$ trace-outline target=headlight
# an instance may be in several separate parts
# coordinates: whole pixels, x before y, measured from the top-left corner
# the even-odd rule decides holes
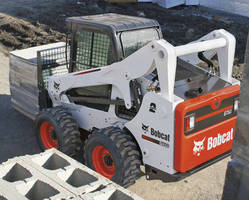
[[[234,111],[237,111],[239,106],[239,99],[235,99],[234,104]]]
[[[193,113],[192,115],[185,117],[185,131],[190,131],[190,130],[194,129],[195,125],[195,117]]]

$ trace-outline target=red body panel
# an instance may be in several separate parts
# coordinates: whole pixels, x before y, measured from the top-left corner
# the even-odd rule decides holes
[[[232,144],[236,123],[236,116],[204,129],[189,135],[185,135],[184,130],[184,119],[185,115],[189,112],[208,105],[213,109],[214,114],[219,113],[219,109],[220,103],[217,104],[217,101],[220,102],[225,99],[238,95],[240,92],[240,85],[234,85],[208,94],[185,101],[181,103],[176,107],[175,116],[175,138],[174,167],[176,171],[181,172],[185,172],[198,166],[206,162],[211,159],[216,157],[232,149]],[[207,119],[210,116],[205,116],[200,120]],[[201,119],[195,119],[196,122]]]

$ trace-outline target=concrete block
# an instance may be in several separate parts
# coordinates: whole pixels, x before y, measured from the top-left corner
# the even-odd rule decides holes
[[[30,164],[33,168],[37,169],[41,173],[47,176],[58,184],[77,195],[81,195],[87,193],[89,193],[98,189],[111,183],[110,181],[99,174],[78,162],[55,149],[52,149],[37,155],[27,156],[21,157],[22,160]]]
[[[165,8],[169,8],[177,6],[184,4],[185,4],[185,0],[156,0],[156,3],[161,6]]]
[[[248,0],[200,0],[200,5],[202,6],[209,7],[214,9],[221,10],[223,11],[237,14],[249,17],[249,5]]]
[[[80,196],[84,199],[89,200],[143,200],[142,198],[131,192],[125,189],[114,183],[113,183],[103,188],[102,189],[91,193],[86,195]]]
[[[11,199],[16,199],[20,200],[25,199],[37,199],[35,200],[44,199],[48,199],[52,200],[61,199],[70,199],[77,196],[62,187],[58,184],[47,177],[46,176],[30,166],[28,162],[25,162],[19,158],[15,158],[4,163],[0,165],[0,183],[1,193],[4,198]]]
[[[48,199],[52,200],[57,199],[73,199],[96,200],[141,200],[143,199],[125,189],[99,174],[78,162],[55,149],[52,149],[40,154],[23,156],[12,159],[0,165],[0,200],[11,199],[16,200],[29,199],[33,199],[37,200],[42,199]]]
[[[199,5],[200,4],[199,0],[186,0],[185,5]]]
[[[9,188],[5,186],[7,185],[0,183],[0,200],[14,200],[21,199],[19,200],[25,199],[21,194],[17,193],[16,192],[14,188]]]

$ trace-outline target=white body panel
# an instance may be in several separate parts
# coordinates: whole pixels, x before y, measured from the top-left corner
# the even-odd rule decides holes
[[[70,112],[72,113],[74,117],[77,121],[80,126],[86,130],[92,130],[93,127],[100,128],[104,128],[110,126],[116,126],[122,128],[124,127],[124,125],[127,121],[116,116],[114,109],[114,105],[111,105],[109,111],[107,112],[79,105],[73,104],[64,104],[66,107],[70,108]]]
[[[174,114],[175,108],[179,103],[183,101],[180,97],[174,96],[173,102],[167,101],[162,95],[152,92],[148,92],[144,97],[142,105],[138,113],[134,119],[125,125],[134,135],[140,147],[143,154],[143,162],[149,165],[157,168],[170,174],[175,174],[174,165],[174,118]],[[161,144],[158,145],[147,140],[142,139],[142,135],[146,135],[152,138],[151,133],[152,129],[159,132],[169,136],[169,142],[154,136],[155,139],[160,140]],[[154,113],[149,111],[150,105],[153,102],[156,106],[156,112]],[[144,131],[142,128],[143,125],[149,126],[148,131]]]
[[[217,49],[220,66],[221,78],[230,83],[235,83],[232,77],[232,71],[235,46],[235,37],[224,30],[218,30],[210,33],[197,42],[181,46],[175,47],[164,40],[153,41],[122,61],[108,66],[62,75],[57,75],[49,77],[49,83],[48,90],[54,106],[64,105],[70,109],[82,129],[90,130],[94,127],[98,128],[102,128],[110,126],[126,126],[136,139],[143,154],[143,162],[170,174],[174,174],[174,144],[175,120],[174,116],[176,106],[184,100],[174,94],[174,89],[177,61],[177,57],[180,56],[187,60],[186,54],[191,54],[203,51]],[[71,103],[64,93],[68,90],[72,88],[110,84],[112,85],[112,92],[111,99],[114,100],[118,97],[124,100],[127,109],[131,109],[133,96],[132,97],[129,85],[130,80],[138,79],[142,85],[143,101],[141,106],[136,116],[130,121],[117,117],[115,111],[115,106],[111,104],[108,112],[106,112]],[[146,76],[156,69],[160,86],[160,92],[151,91],[149,92],[145,90],[149,85],[149,81],[140,81]],[[164,139],[150,134],[151,137],[159,141],[159,145],[143,139],[142,136],[147,134],[152,130],[163,135]],[[149,111],[152,103],[156,105],[156,112]],[[143,125],[147,126],[147,131],[143,131]],[[54,83],[60,86],[55,89]]]

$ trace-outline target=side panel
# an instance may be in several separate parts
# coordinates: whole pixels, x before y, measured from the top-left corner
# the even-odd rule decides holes
[[[176,105],[183,100],[175,96],[174,103],[168,101],[160,94],[152,92],[147,92],[144,97],[141,108],[133,120],[132,120],[125,125],[133,135],[136,139],[143,155],[143,160],[144,164],[146,164],[170,174],[175,174],[174,165],[174,110]]]
[[[91,131],[94,128],[105,128],[110,126],[114,126],[123,127],[126,121],[122,119],[117,117],[115,114],[115,106],[111,105],[108,112],[91,108],[85,106],[73,104],[67,104],[63,104],[63,105],[68,108],[79,125],[80,128]]]
[[[34,63],[25,61],[25,60],[10,54],[10,72],[9,76],[10,86],[11,98],[11,102],[14,108],[15,108],[22,113],[32,119],[34,119],[34,117],[39,111],[39,102],[38,95],[39,97],[39,92],[37,84],[37,67]]]
[[[240,89],[240,85],[234,85],[212,93],[208,94],[183,102],[176,107],[175,120],[175,140],[174,167],[177,172],[185,172],[198,166],[217,156],[222,154],[232,149],[232,145],[236,124],[237,112],[233,108],[234,100],[238,97]],[[190,115],[188,114],[195,115],[195,128],[189,131],[185,131],[185,117]]]

